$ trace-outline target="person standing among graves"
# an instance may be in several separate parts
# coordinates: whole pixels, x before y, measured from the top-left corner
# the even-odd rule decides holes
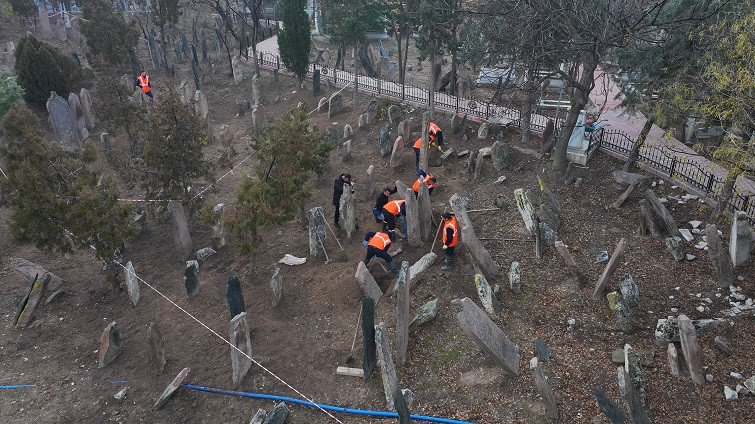
[[[139,87],[143,91],[145,95],[149,97],[152,102],[154,100],[153,95],[151,91],[151,87],[150,78],[144,70],[137,78],[135,85]]]
[[[351,175],[347,173],[341,174],[335,179],[333,189],[333,203],[335,211],[334,214],[334,224],[336,228],[340,228],[340,199],[343,193],[345,183],[351,191],[352,195],[354,192],[353,184],[351,180]]]
[[[438,149],[442,151],[441,147],[444,145],[443,140],[443,134],[441,129],[435,122],[430,122],[428,131],[429,133],[429,139],[431,143],[435,143],[438,147]]]
[[[436,182],[436,178],[424,172],[421,168],[418,172],[418,178],[413,185],[412,188],[417,196],[420,188],[420,184],[425,184],[429,190],[429,194],[432,194]]]
[[[455,248],[458,243],[458,224],[454,214],[445,212],[441,215],[443,220],[443,248],[446,256],[444,264],[441,268],[443,270],[449,270],[453,267]]]
[[[375,217],[377,223],[383,222],[384,216],[382,211],[384,206],[389,202],[389,195],[397,193],[397,188],[395,185],[392,189],[386,186],[382,191],[376,198],[376,202],[373,210],[373,214]]]
[[[374,232],[370,231],[365,234],[363,245],[367,247],[367,253],[363,263],[368,266],[370,260],[374,257],[376,257],[384,259],[388,265],[391,273],[397,276],[399,271],[392,259],[391,255],[387,252],[394,236],[393,236],[392,232],[387,233],[381,232]]]
[[[403,234],[406,234],[406,222],[405,217],[406,213],[405,204],[405,200],[396,200],[387,202],[382,210],[384,217],[383,231],[393,232],[395,230],[396,218],[403,219]]]

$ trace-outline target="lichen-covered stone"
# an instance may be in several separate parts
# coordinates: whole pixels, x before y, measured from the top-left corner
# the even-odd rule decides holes
[[[500,320],[500,315],[501,307],[500,303],[492,291],[487,281],[484,276],[480,274],[476,274],[474,278],[477,294],[486,312],[492,319],[497,321]]]

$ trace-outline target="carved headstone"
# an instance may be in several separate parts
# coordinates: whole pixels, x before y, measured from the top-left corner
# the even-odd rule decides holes
[[[747,214],[742,211],[736,211],[732,220],[730,243],[729,248],[732,262],[735,267],[743,264],[750,259],[750,253],[752,242],[752,238],[750,226]]]
[[[390,345],[384,323],[381,322],[375,326],[375,338],[378,360],[380,367],[388,410],[394,410],[394,396],[397,390],[399,390],[397,375],[393,362]]]
[[[622,238],[617,245],[609,261],[600,277],[596,283],[593,296],[595,300],[599,300],[602,296],[608,283],[608,281],[620,264],[628,243],[626,239]]]
[[[209,111],[207,99],[205,95],[203,94],[201,90],[196,90],[194,96],[194,101],[195,115],[199,117],[202,121],[206,121],[208,117]]]
[[[193,252],[193,245],[183,207],[178,201],[169,201],[168,206],[168,210],[171,216],[174,230],[174,239],[181,255],[182,260],[184,261],[188,260]]]
[[[377,114],[378,106],[378,101],[373,99],[369,102],[365,112],[367,115],[367,119],[368,123],[373,123]]]
[[[150,322],[148,329],[148,338],[152,355],[152,358],[158,370],[158,374],[162,372],[166,363],[164,348],[164,339],[158,327],[154,322]]]
[[[391,154],[390,162],[390,166],[394,169],[400,166],[401,162],[401,154],[403,151],[404,143],[404,139],[400,136],[398,136],[395,141],[393,147]]]
[[[399,110],[397,106],[396,105],[392,105],[388,107],[387,112],[389,122],[391,125],[395,125],[398,121],[399,117]]]
[[[241,312],[232,318],[230,323],[229,340],[231,344],[231,350],[232,380],[234,387],[238,387],[244,377],[247,373],[251,366],[251,361],[247,356],[251,357],[251,346],[250,331],[248,325],[246,312]]]
[[[186,266],[184,276],[184,282],[188,297],[191,298],[197,295],[200,291],[200,286],[198,278],[199,268],[199,262],[195,260],[191,260],[186,262]]]
[[[411,122],[410,118],[408,118],[401,121],[398,126],[398,136],[402,137],[404,139],[402,140],[410,141],[411,139]]]
[[[353,129],[352,128],[349,124],[345,124],[344,126],[343,133],[343,138],[347,140],[350,139],[353,133]]]
[[[521,264],[514,260],[511,264],[508,276],[511,290],[515,293],[520,293],[521,289]]]
[[[397,289],[398,293],[397,300],[397,316],[396,331],[397,347],[396,366],[403,367],[406,361],[406,355],[408,346],[409,334],[409,310],[411,306],[410,288],[409,261],[402,261],[397,281]]]
[[[230,317],[234,317],[245,311],[245,303],[240,282],[238,278],[234,276],[229,276],[227,284],[226,296],[229,307],[229,313]]]
[[[419,186],[419,191],[417,196],[418,208],[418,215],[420,235],[423,242],[431,242],[434,236],[432,217],[432,210],[429,190],[425,183],[421,183]]]
[[[309,214],[308,227],[310,256],[316,257],[324,253],[324,249],[323,244],[325,240],[325,222],[322,207],[317,207],[310,209]]]
[[[104,330],[100,338],[98,354],[99,352],[99,368],[103,368],[114,360],[120,354],[122,347],[122,341],[121,330],[116,321],[112,321]]]
[[[471,338],[507,372],[515,376],[519,376],[519,361],[520,357],[519,350],[505,335],[501,329],[469,298],[455,299],[451,302],[454,309],[460,326],[464,332]]]
[[[225,230],[222,222],[225,206],[222,202],[213,207],[213,217],[215,223],[212,228],[212,242],[213,248],[217,251],[226,245]]]
[[[507,166],[510,155],[510,151],[509,147],[502,142],[497,140],[492,147],[492,159],[493,165],[497,172],[501,172]]]
[[[75,122],[70,112],[69,106],[65,99],[59,96],[53,91],[47,102],[46,106],[55,135],[65,153],[77,155],[81,153],[81,145],[79,133]]]
[[[354,234],[356,230],[355,207],[356,197],[354,193],[352,193],[350,187],[346,183],[340,200],[340,205],[339,205],[341,217],[343,222],[343,228],[346,233],[346,238],[351,238]]]
[[[407,188],[405,192],[406,228],[408,242],[410,246],[417,247],[421,245],[422,241],[421,236],[419,214],[419,208],[418,201],[414,194],[414,192],[411,188]]]
[[[239,58],[235,54],[232,58],[231,64],[234,82],[237,85],[241,83],[244,79],[243,71],[242,71]]]

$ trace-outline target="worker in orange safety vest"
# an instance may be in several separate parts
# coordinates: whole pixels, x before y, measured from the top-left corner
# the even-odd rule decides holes
[[[431,195],[436,183],[436,178],[433,176],[426,173],[420,169],[418,172],[418,178],[413,185],[412,188],[416,195],[418,195],[420,184],[424,184],[429,188],[429,193]]]
[[[443,135],[441,130],[439,126],[433,122],[430,122],[428,132],[429,133],[428,148],[436,147],[439,151],[443,151],[442,147],[443,143]],[[421,149],[422,138],[420,136],[414,144],[413,147],[415,154],[416,161],[415,165],[418,169]]]
[[[152,100],[154,99],[151,90],[150,78],[143,70],[136,81],[135,85],[137,86]]]
[[[388,233],[382,232],[376,232],[370,231],[365,234],[363,245],[367,247],[367,253],[363,263],[368,266],[370,260],[375,257],[384,259],[388,265],[391,273],[397,276],[399,271],[392,259],[391,255],[387,251],[392,241],[393,237],[392,231]]]
[[[443,270],[449,270],[453,267],[455,248],[458,243],[459,235],[458,223],[454,215],[450,213],[445,212],[441,215],[443,219],[443,237],[442,235],[443,246],[446,256],[444,264],[441,268]]]

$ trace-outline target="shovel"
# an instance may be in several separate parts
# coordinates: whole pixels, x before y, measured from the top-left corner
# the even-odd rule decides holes
[[[341,249],[341,253],[339,259],[340,262],[347,262],[348,260],[347,255],[338,238],[328,223],[326,218],[325,218],[324,214],[320,213],[323,217],[324,222],[332,234],[334,238],[338,244],[340,249]]]
[[[361,321],[362,310],[362,306],[360,303],[360,311],[358,317],[358,321],[355,330],[352,342],[351,349],[351,350],[346,360],[346,363],[349,364],[354,360],[353,354],[355,345],[356,338],[357,336]]]
[[[332,259],[330,259],[325,248],[321,238],[320,238],[319,234],[317,234],[318,240],[322,248],[326,258],[325,264],[328,264],[332,262]]]

